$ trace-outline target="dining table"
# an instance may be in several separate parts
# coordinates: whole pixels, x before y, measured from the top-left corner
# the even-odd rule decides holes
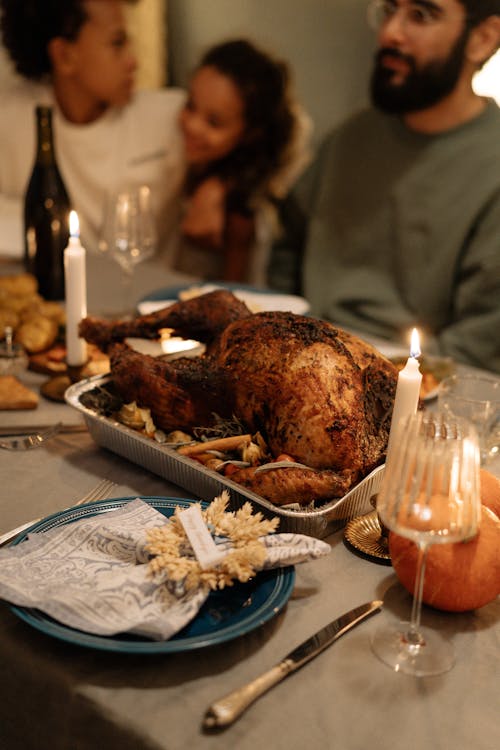
[[[423,623],[451,639],[457,658],[451,671],[433,677],[415,677],[392,671],[374,656],[369,638],[380,623],[408,619],[412,600],[387,561],[377,562],[352,549],[341,527],[325,538],[331,549],[324,557],[297,565],[291,595],[266,621],[231,639],[175,652],[128,653],[96,648],[54,637],[23,620],[7,601],[0,601],[0,750],[216,750],[303,750],[384,750],[409,746],[413,750],[496,750],[500,741],[499,697],[500,603],[499,598],[474,611],[455,613],[423,607]],[[27,428],[29,424],[63,423],[62,430],[41,446],[27,451],[0,450],[0,535],[29,520],[55,514],[72,505],[104,478],[114,481],[113,498],[158,497],[198,499],[166,479],[98,445],[90,435],[81,413],[65,403],[41,399],[37,411],[0,412],[0,427]],[[303,641],[344,612],[371,600],[383,600],[383,608],[262,696],[231,725],[218,730],[204,728],[203,720],[208,707],[217,699],[253,679],[276,664]],[[119,289],[114,294],[110,267],[89,285],[89,312],[112,311]],[[167,281],[153,267],[144,270],[136,292],[137,297]],[[47,376],[25,370],[17,377],[36,390]],[[500,477],[500,460],[487,467]],[[168,283],[180,283],[182,279],[168,279]]]

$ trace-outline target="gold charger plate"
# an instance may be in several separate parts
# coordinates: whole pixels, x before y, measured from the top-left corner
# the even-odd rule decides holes
[[[354,549],[375,562],[383,564],[392,564],[387,546],[380,541],[381,530],[376,510],[365,515],[359,516],[351,520],[346,524],[344,532],[344,540]]]

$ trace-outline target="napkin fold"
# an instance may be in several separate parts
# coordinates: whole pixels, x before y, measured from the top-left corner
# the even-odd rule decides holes
[[[189,623],[197,614],[210,592],[204,585],[187,592],[169,584],[166,574],[152,576],[144,552],[147,530],[168,524],[166,517],[143,500],[136,499],[116,510],[83,519],[41,533],[29,535],[27,540],[18,545],[0,550],[0,597],[15,605],[38,609],[61,623],[85,632],[108,636],[128,632],[155,640],[167,640]],[[320,540],[300,534],[280,533],[259,537],[267,552],[262,569],[292,565],[321,557],[330,551],[330,545]]]

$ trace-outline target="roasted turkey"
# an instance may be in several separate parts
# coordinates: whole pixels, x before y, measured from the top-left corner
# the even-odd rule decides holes
[[[113,381],[122,398],[150,408],[155,424],[166,431],[211,425],[215,417],[236,416],[250,433],[259,431],[275,457],[284,452],[310,469],[292,468],[256,472],[253,467],[239,470],[230,478],[277,504],[296,502],[303,504],[340,496],[383,460],[387,443],[397,376],[396,367],[370,345],[325,321],[285,312],[252,312],[229,291],[218,290],[174,305],[158,312],[129,321],[111,322],[88,317],[80,323],[80,335],[109,353]],[[170,328],[178,335],[206,343],[206,351],[201,357],[177,359],[171,362],[141,354],[129,348],[123,340],[128,337],[157,338],[160,328]]]

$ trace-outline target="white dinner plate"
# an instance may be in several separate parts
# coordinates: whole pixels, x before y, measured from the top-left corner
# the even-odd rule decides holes
[[[138,304],[138,310],[141,315],[148,314],[179,301],[183,295],[194,295],[207,293],[216,289],[229,289],[254,312],[273,311],[284,311],[299,314],[307,314],[310,308],[308,301],[304,298],[296,295],[282,294],[269,290],[243,285],[219,282],[214,284],[208,284],[171,287],[153,292],[145,296]]]

